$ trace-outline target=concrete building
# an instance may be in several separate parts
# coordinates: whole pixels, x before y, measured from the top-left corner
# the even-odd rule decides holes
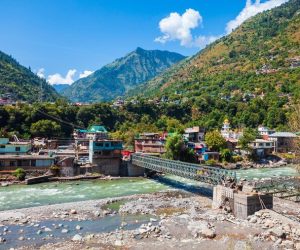
[[[270,135],[269,136],[270,140],[274,141],[275,144],[274,149],[275,147],[275,152],[284,153],[288,152],[292,152],[295,144],[299,139],[296,134],[289,132],[277,132]]]
[[[162,154],[166,152],[165,147],[165,139],[162,138],[159,134],[160,133],[143,133],[137,138],[135,138],[135,152],[158,154]]]
[[[91,125],[87,130],[83,129],[75,129],[73,135],[74,139],[86,139],[90,140],[90,139],[94,140],[101,139],[108,139],[108,133],[104,126],[96,125]]]
[[[270,154],[274,151],[275,147],[274,141],[267,140],[261,139],[257,139],[251,143],[250,142],[250,146],[255,152],[258,157],[263,157]]]
[[[32,145],[31,144],[30,142],[20,142],[18,141],[14,142],[10,142],[8,138],[0,138],[0,155],[13,154],[19,155],[24,154],[28,154],[31,150]]]
[[[99,140],[95,141],[90,139],[89,148],[89,161],[92,167],[93,172],[101,173],[105,175],[120,176],[120,169],[122,158],[122,153],[123,145],[122,141],[118,140]]]
[[[184,139],[190,142],[200,142],[204,140],[205,130],[200,128],[199,126],[195,126],[191,128],[186,128],[184,134]]]
[[[40,155],[0,155],[0,171],[13,171],[17,169],[18,168],[22,168],[27,171],[44,170],[48,170],[53,164],[54,166],[55,158],[53,157],[46,156]]]
[[[268,136],[276,132],[274,131],[276,130],[272,130],[267,127],[263,126],[259,126],[258,129],[259,134],[262,136]]]

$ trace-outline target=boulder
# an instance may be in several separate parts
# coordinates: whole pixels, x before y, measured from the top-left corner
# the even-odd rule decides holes
[[[72,214],[77,214],[77,211],[74,209],[73,209],[69,212]]]
[[[251,217],[249,221],[251,223],[256,223],[257,221],[257,217],[253,216],[255,217]]]
[[[73,236],[72,241],[82,241],[83,239],[81,235],[77,234]]]
[[[209,223],[205,221],[192,221],[190,222],[189,223],[187,229],[188,227],[188,229],[194,237],[201,236],[207,238],[213,238],[216,236],[215,231]]]

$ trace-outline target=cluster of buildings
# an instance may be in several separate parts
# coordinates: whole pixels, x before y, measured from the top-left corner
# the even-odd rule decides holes
[[[123,141],[109,138],[109,134],[105,127],[98,125],[94,125],[86,129],[75,129],[73,135],[74,138],[69,140],[52,140],[36,138],[34,140],[20,141],[15,135],[12,141],[7,138],[0,138],[0,174],[13,171],[17,168],[22,168],[27,171],[40,172],[46,172],[53,166],[60,166],[61,175],[68,176],[95,172],[113,176],[140,175],[135,171],[140,171],[130,164],[130,155],[134,152],[160,156],[166,152],[165,144],[167,139],[173,133],[143,133],[137,136],[134,141],[134,151],[127,151],[123,149]],[[259,137],[250,143],[249,146],[258,157],[262,158],[274,153],[282,153],[293,152],[294,145],[299,142],[299,135],[291,132],[276,132],[264,126],[258,127]],[[219,160],[220,153],[210,151],[205,142],[205,137],[206,131],[200,127],[196,126],[190,128],[186,128],[183,135],[183,138],[187,147],[193,150],[199,161],[202,162],[212,159]],[[227,147],[232,151],[241,152],[238,143],[239,139],[244,135],[241,129],[233,130],[228,119],[226,118],[220,131],[227,143]]]
[[[33,147],[33,143],[30,141],[20,141],[17,139],[11,141],[7,138],[0,138],[0,172],[9,172],[14,170],[19,167],[24,169],[30,171],[48,170],[50,166],[54,165],[55,158],[49,155],[41,155],[32,153]]]
[[[299,142],[299,137],[297,134],[289,132],[275,132],[275,131],[263,126],[259,126],[258,129],[259,137],[249,144],[249,148],[251,148],[258,158],[263,158],[274,153],[286,153],[293,152],[295,143]],[[186,128],[183,137],[187,147],[193,149],[200,163],[211,159],[219,160],[220,154],[219,152],[214,152],[210,151],[205,142],[205,130],[200,127],[196,126],[190,128]],[[166,152],[165,147],[166,138],[172,134],[166,133],[142,133],[135,140],[135,152],[137,152],[155,155],[159,155]],[[220,132],[226,141],[227,145],[227,148],[240,154],[241,153],[241,149],[238,144],[239,140],[243,135],[243,129],[237,129],[233,130],[228,119],[225,119]]]

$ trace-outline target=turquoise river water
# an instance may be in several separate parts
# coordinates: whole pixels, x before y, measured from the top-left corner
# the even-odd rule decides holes
[[[208,189],[206,185],[197,183],[197,182],[174,176],[166,176],[169,181],[165,181],[158,179],[154,180],[150,179],[140,178],[109,180],[104,180],[82,181],[57,183],[55,182],[27,186],[23,185],[14,185],[6,187],[0,187],[0,211],[12,209],[28,207],[77,201],[100,199],[110,197],[117,197],[135,194],[151,193],[159,191],[162,191],[179,188],[184,188],[188,190],[199,189]],[[277,176],[297,176],[297,173],[295,169],[288,167],[282,167],[284,168],[262,169],[238,170],[237,175],[238,178],[244,178],[248,179],[272,177]]]

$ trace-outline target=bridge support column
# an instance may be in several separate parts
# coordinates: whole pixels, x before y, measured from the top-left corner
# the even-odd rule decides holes
[[[250,193],[239,191],[239,192],[229,188],[220,185],[214,186],[213,195],[213,199],[212,208],[215,209],[226,206],[226,207],[230,207],[231,210],[237,218],[245,219],[249,216],[262,209],[273,209],[273,196],[269,195],[264,195],[256,193]]]
[[[133,177],[144,176],[145,170],[144,168],[137,166],[133,164],[131,163],[133,162],[128,162],[127,165],[128,171],[128,175],[129,177]]]

